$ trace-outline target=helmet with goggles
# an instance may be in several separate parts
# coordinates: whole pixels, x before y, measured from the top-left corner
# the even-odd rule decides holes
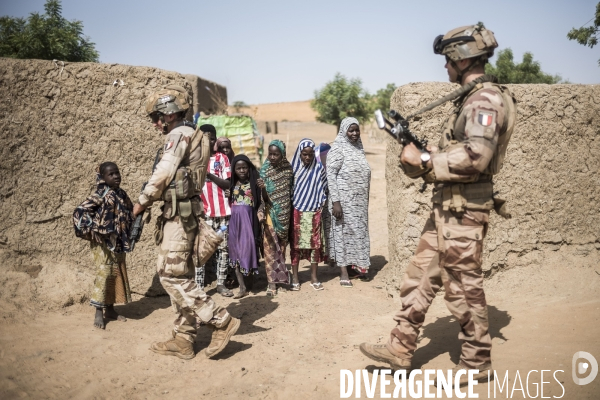
[[[190,107],[189,96],[187,91],[183,87],[176,85],[168,85],[163,88],[153,93],[146,99],[145,108],[147,114],[150,115],[157,113],[168,115],[179,112],[186,112]]]
[[[450,31],[444,35],[440,35],[435,38],[433,46],[434,53],[444,55],[453,61],[456,61],[473,58],[481,58],[485,63],[493,54],[495,49],[498,45],[492,31],[486,29],[481,22],[476,25],[459,27]]]

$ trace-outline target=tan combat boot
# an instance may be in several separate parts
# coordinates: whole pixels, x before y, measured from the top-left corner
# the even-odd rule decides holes
[[[193,343],[181,337],[174,337],[176,338],[163,342],[156,342],[151,345],[150,350],[158,354],[175,356],[182,359],[188,360],[194,358],[195,354],[193,348]]]
[[[406,370],[408,373],[411,369],[411,360],[397,357],[390,353],[386,346],[387,345],[376,345],[372,344],[362,343],[359,347],[361,352],[366,356],[375,361],[387,363],[395,370]]]
[[[213,357],[222,351],[226,346],[230,340],[230,339],[237,331],[240,325],[240,319],[235,318],[231,317],[230,321],[225,327],[217,328],[211,325],[207,325],[212,327],[213,330],[211,342],[205,350],[205,355],[209,358]]]
[[[467,385],[469,380],[468,375],[469,368],[466,367],[459,363],[452,370],[452,381],[450,384],[451,387],[455,387],[455,377],[457,372],[461,370],[466,370],[467,372],[460,377],[459,382],[459,388]],[[479,372],[473,375],[473,380],[479,382],[488,382],[488,373],[491,369],[491,364],[486,364],[478,367]],[[494,371],[492,370],[489,377],[489,381],[494,381]],[[437,376],[434,382],[436,388],[438,385]]]

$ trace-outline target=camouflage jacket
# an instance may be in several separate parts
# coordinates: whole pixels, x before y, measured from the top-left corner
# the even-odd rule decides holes
[[[442,134],[439,144],[440,152],[431,155],[435,182],[475,182],[483,175],[492,175],[497,173],[501,167],[516,117],[515,102],[507,88],[496,84],[487,82],[478,85],[469,93],[456,101],[454,111],[443,125]]]
[[[162,194],[172,181],[178,168],[188,166],[206,156],[204,153],[211,151],[205,146],[199,146],[189,154],[187,150],[195,130],[189,126],[181,125],[174,129],[166,136],[163,155],[139,198],[139,203],[144,206],[149,206],[154,202],[161,199]]]

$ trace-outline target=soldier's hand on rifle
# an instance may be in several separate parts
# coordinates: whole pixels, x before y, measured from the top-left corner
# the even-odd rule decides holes
[[[146,207],[138,203],[134,205],[133,212],[134,217],[144,212],[146,208]]]
[[[407,144],[409,145],[404,146],[403,150],[400,156],[400,161],[404,164],[415,166],[421,166],[421,151],[412,143]]]
[[[439,147],[434,145],[427,145],[426,148],[427,151],[432,154],[437,153],[439,151]]]

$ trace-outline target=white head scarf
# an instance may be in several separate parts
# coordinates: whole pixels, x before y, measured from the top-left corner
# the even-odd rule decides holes
[[[359,150],[363,151],[363,145],[360,137],[357,142],[353,143],[347,136],[347,132],[352,124],[357,124],[355,125],[360,126],[358,120],[353,117],[347,117],[342,120],[340,125],[340,129],[338,133],[337,137],[335,141],[344,146],[349,145]]]

